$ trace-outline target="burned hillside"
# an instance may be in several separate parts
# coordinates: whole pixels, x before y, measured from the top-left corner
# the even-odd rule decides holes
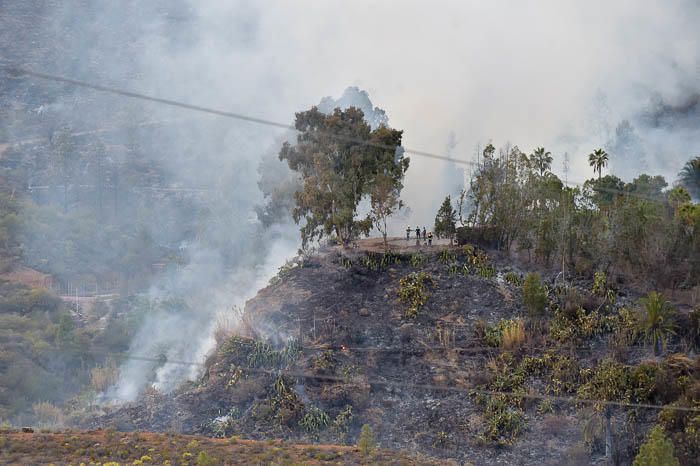
[[[243,435],[254,439],[280,437],[296,441],[353,442],[363,424],[372,426],[382,446],[480,463],[529,464],[560,464],[565,458],[583,464],[604,454],[605,429],[601,425],[606,400],[633,406],[612,406],[614,453],[621,462],[631,459],[661,410],[635,407],[644,404],[696,404],[700,375],[697,358],[679,353],[698,342],[684,329],[665,343],[662,356],[630,333],[637,300],[603,283],[600,275],[568,289],[548,278],[538,285],[544,300],[540,309],[523,297],[525,269],[506,268],[479,249],[470,246],[418,251],[412,254],[376,253],[332,248],[287,265],[257,296],[247,302],[236,333],[218,335],[220,344],[207,361],[201,379],[171,394],[145,393],[137,403],[102,414],[91,426],[109,426],[124,430],[171,430],[217,436]],[[694,414],[663,410],[660,416],[673,420],[679,443],[687,442]],[[688,462],[693,455],[692,442],[686,444]]]

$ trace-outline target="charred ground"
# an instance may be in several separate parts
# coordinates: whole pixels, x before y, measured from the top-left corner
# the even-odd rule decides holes
[[[523,305],[522,277],[528,266],[514,267],[507,257],[490,256],[477,248],[442,247],[389,254],[333,248],[290,264],[248,303],[236,333],[218,334],[219,347],[207,360],[201,380],[172,394],[147,393],[136,403],[104,414],[88,424],[127,430],[175,431],[216,436],[243,435],[252,439],[283,438],[294,441],[354,442],[363,423],[371,426],[382,446],[478,463],[537,464],[587,463],[604,454],[603,404],[575,403],[545,396],[688,406],[697,404],[700,370],[691,350],[696,341],[682,328],[669,342],[665,355],[654,357],[654,350],[642,344],[631,323],[638,296],[634,291],[606,285],[602,294],[590,279],[581,279],[567,289],[554,275],[545,278],[542,289],[547,301],[542,315],[535,315]],[[616,459],[627,462],[634,457],[650,426],[659,420],[675,424],[677,451],[689,465],[695,451],[686,428],[698,420],[697,416],[653,409],[618,407],[611,411]],[[675,318],[687,322],[688,314],[681,311]]]

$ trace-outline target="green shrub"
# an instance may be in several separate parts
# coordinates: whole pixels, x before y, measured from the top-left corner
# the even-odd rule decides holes
[[[582,377],[588,380],[580,386],[578,390],[578,396],[583,399],[594,400],[598,400],[593,406],[600,412],[605,405],[604,401],[629,401],[629,369],[624,365],[610,359],[606,359],[592,370],[587,370],[581,371]]]
[[[332,423],[332,428],[334,432],[338,435],[340,442],[344,442],[346,439],[350,423],[352,422],[353,417],[352,406],[346,405],[344,409],[336,416]]]
[[[523,302],[528,312],[532,316],[540,316],[544,314],[547,301],[547,297],[545,289],[542,285],[539,274],[530,272],[526,277],[523,284]]]
[[[414,272],[400,279],[398,294],[401,302],[409,306],[405,312],[405,316],[409,318],[416,318],[424,304],[426,303],[430,295],[428,291],[429,286],[434,285],[434,281],[428,273],[424,272],[416,273]]]
[[[21,284],[0,280],[0,312],[5,313],[13,313],[28,314],[34,311],[39,311],[54,312],[59,309],[61,302],[60,298],[53,294],[45,288],[31,287]]]
[[[360,260],[361,265],[362,265],[369,270],[376,271],[380,271],[380,262],[377,258],[375,254],[371,253],[367,253],[367,254],[363,256]]]
[[[456,255],[449,250],[445,249],[440,253],[438,258],[441,263],[445,264],[449,264],[455,261],[456,259]]]
[[[522,285],[523,284],[523,280],[520,275],[515,272],[511,271],[508,272],[503,275],[503,280],[508,283],[514,286],[518,287]]]
[[[510,405],[506,396],[500,395],[489,397],[484,414],[484,418],[486,422],[486,429],[483,435],[484,439],[489,442],[494,442],[501,445],[512,445],[519,435],[523,430],[525,426],[525,417],[522,409]]]
[[[598,311],[594,311],[587,313],[584,309],[579,307],[572,315],[570,315],[561,310],[555,311],[555,316],[550,323],[550,334],[553,339],[563,343],[578,338],[587,339],[597,335],[614,331],[618,325],[618,318],[601,315]]]
[[[412,267],[417,268],[418,268],[425,264],[426,260],[425,256],[419,253],[417,253],[410,256],[410,263]]]
[[[689,341],[692,347],[697,350],[700,349],[700,306],[691,311],[688,315],[689,324],[686,328],[686,334]]]
[[[673,444],[665,435],[662,428],[657,425],[652,428],[645,443],[640,448],[639,453],[633,462],[633,466],[678,466],[679,462],[674,455],[674,448]]]
[[[299,426],[309,433],[315,433],[325,428],[330,423],[330,419],[327,413],[320,408],[312,406],[307,411],[299,422]]]
[[[599,296],[605,296],[607,289],[607,277],[605,272],[600,271],[596,271],[594,275],[594,281],[592,289],[592,293]]]
[[[204,451],[200,451],[196,459],[196,465],[199,466],[213,466],[217,464],[218,464],[218,462]]]
[[[579,385],[580,377],[580,368],[577,360],[568,356],[563,356],[556,354],[550,354],[547,359],[550,368],[549,381],[546,390],[558,396],[563,394],[567,394],[575,392]]]

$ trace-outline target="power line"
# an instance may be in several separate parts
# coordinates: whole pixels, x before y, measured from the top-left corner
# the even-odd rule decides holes
[[[287,130],[298,131],[295,126],[266,119],[247,115],[183,102],[120,89],[113,87],[35,71],[24,68],[14,66],[0,65],[4,69],[11,75],[18,77],[22,75],[30,76],[46,80],[58,82],[108,93],[152,102],[218,116],[230,118]],[[448,156],[403,147],[403,152],[417,155],[462,164],[470,165],[474,162],[453,158]],[[399,146],[381,144],[356,138],[341,136],[330,132],[329,136],[342,141],[351,142],[382,149],[395,151]]]
[[[439,391],[472,395],[477,394],[488,396],[503,396],[532,399],[547,400],[574,404],[578,403],[592,405],[599,404],[624,408],[631,408],[669,410],[700,413],[700,408],[642,403],[637,403],[596,399],[590,399],[531,393],[522,393],[480,389],[475,388],[471,389],[455,386],[428,384],[418,384],[395,381],[372,379],[362,379],[370,385],[389,387],[405,388],[418,390]],[[335,382],[352,383],[354,378],[328,375],[321,375],[282,369],[269,369],[240,367],[243,371],[274,376],[285,376],[297,378]],[[121,354],[120,358],[165,364],[169,363],[189,366],[204,367],[204,363],[179,360],[162,359],[126,354]]]
[[[287,130],[298,131],[293,125],[278,122],[271,120],[238,113],[203,106],[149,95],[108,86],[31,70],[23,67],[4,65],[0,65],[9,75],[17,77],[24,75],[46,80],[68,84],[111,94],[143,100],[213,115],[225,117]],[[330,137],[341,141],[350,142],[386,150],[395,150],[401,147],[404,153],[480,168],[480,164],[473,161],[454,158],[446,155],[399,146],[386,145],[360,139],[329,133]],[[659,199],[654,197],[612,188],[592,187],[595,191],[634,197],[653,202],[664,203]],[[562,184],[584,187],[584,183],[568,181]]]

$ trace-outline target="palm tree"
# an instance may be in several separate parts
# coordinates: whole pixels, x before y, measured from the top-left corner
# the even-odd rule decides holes
[[[589,164],[594,169],[594,173],[598,171],[599,181],[602,176],[602,169],[607,166],[608,160],[608,154],[601,148],[595,150],[588,156]]]
[[[532,163],[541,176],[550,169],[553,159],[550,152],[546,151],[543,147],[539,147],[535,149],[535,150],[531,158]]]
[[[639,330],[644,336],[645,341],[650,342],[654,345],[654,350],[657,355],[661,353],[661,349],[664,348],[669,337],[675,334],[673,318],[676,311],[669,302],[659,293],[654,291],[648,294],[648,296],[640,299],[640,303],[642,306],[638,322]]]
[[[679,178],[680,184],[686,188],[693,198],[700,198],[700,156],[699,156],[686,162],[679,174]]]

